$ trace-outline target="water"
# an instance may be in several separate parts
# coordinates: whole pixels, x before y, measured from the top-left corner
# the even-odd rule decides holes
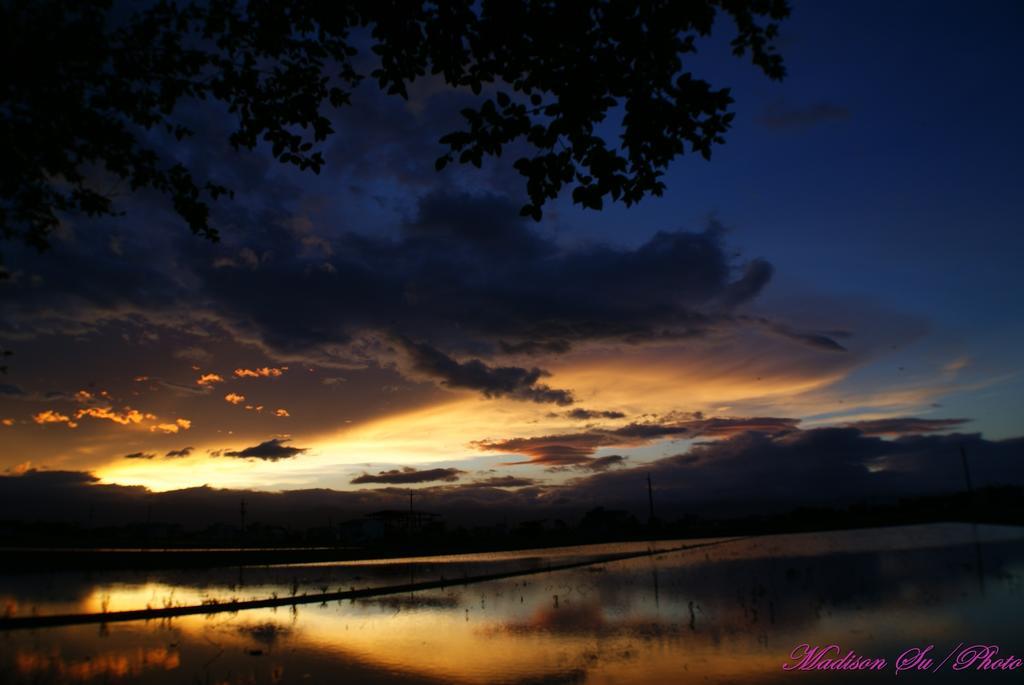
[[[121,683],[622,683],[655,684],[710,682],[873,682],[894,677],[894,660],[909,647],[934,645],[937,663],[960,642],[998,644],[1004,652],[1024,654],[1024,528],[943,524],[926,526],[739,539],[679,552],[402,595],[146,621],[0,632],[0,683],[116,682]],[[205,598],[281,596],[380,585],[521,568],[537,568],[600,554],[646,549],[646,543],[504,554],[422,558],[418,560],[267,567],[201,572],[126,574],[57,574],[0,578],[0,596],[14,614],[98,611],[159,606]],[[888,660],[885,672],[792,673],[781,670],[795,645],[839,644],[844,651]],[[900,680],[962,682],[1019,680],[1024,670],[978,674],[946,668],[932,674],[901,673]]]

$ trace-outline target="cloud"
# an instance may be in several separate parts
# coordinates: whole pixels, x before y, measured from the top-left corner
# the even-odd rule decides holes
[[[507,475],[505,476],[493,476],[485,479],[474,481],[472,484],[486,487],[513,488],[537,485],[540,482],[535,479]]]
[[[231,393],[225,394],[224,399],[225,401],[231,404],[238,405],[245,401],[245,396],[237,393]]]
[[[38,484],[58,488],[70,486],[77,486],[98,483],[99,478],[90,473],[75,471],[30,469],[19,474],[16,478],[6,477],[4,483],[16,487],[16,483],[28,486]]]
[[[136,425],[147,419],[151,420],[157,418],[153,415],[129,407],[125,407],[123,412],[119,412],[108,406],[94,406],[80,409],[75,412],[75,418],[80,419],[84,417],[88,417],[105,420],[108,420],[120,425]]]
[[[854,428],[831,427],[774,434],[748,432],[710,443],[696,445],[687,452],[640,466],[597,474],[577,483],[576,496],[600,501],[621,502],[625,498],[642,505],[642,493],[637,485],[650,472],[656,501],[678,510],[680,502],[695,512],[706,506],[735,514],[808,505],[840,506],[861,499],[963,491],[964,485],[959,449],[964,445],[969,456],[975,484],[1024,484],[1024,459],[1020,459],[1024,438],[990,442],[977,435],[906,435],[891,441],[864,433]]]
[[[571,344],[568,340],[556,339],[558,340],[539,341],[529,340],[513,343],[503,340],[498,341],[499,350],[507,354],[514,354],[531,356],[536,355],[561,354],[569,352],[572,348]]]
[[[940,419],[931,419],[908,417],[869,420],[847,423],[845,427],[854,428],[866,435],[894,435],[931,433],[951,430],[957,428],[970,421],[969,419],[954,418]]]
[[[151,452],[136,452],[124,455],[124,459],[143,459],[150,460],[156,457],[156,454]]]
[[[623,466],[628,458],[624,456],[615,454],[592,459],[582,466],[592,471],[603,471],[616,466]]]
[[[65,424],[70,428],[77,428],[78,424],[71,419],[71,417],[54,410],[45,410],[32,416],[33,421],[37,424],[43,425],[48,424],[61,423]]]
[[[284,445],[291,440],[280,438],[274,438],[251,447],[236,451],[223,451],[221,455],[229,457],[275,461],[293,458],[305,452],[309,449]]]
[[[708,437],[726,437],[747,432],[758,432],[770,434],[780,434],[795,430],[799,419],[767,417],[735,418],[706,418],[698,414],[668,420],[640,423],[634,422],[615,429],[593,428],[582,432],[500,440],[484,440],[473,443],[477,447],[486,451],[519,454],[528,457],[531,463],[561,466],[592,463],[594,454],[600,447],[637,447],[657,440]]]
[[[755,298],[770,281],[774,273],[773,265],[762,259],[755,259],[748,263],[741,278],[725,286],[721,299],[723,303],[730,307],[736,306]]]
[[[194,450],[193,446],[188,446],[183,448],[175,450],[171,450],[166,453],[165,457],[169,458],[173,458],[186,457],[192,454]]]
[[[975,434],[907,435],[891,440],[864,434],[853,428],[817,428],[772,435],[749,432],[694,446],[685,453],[630,467],[614,468],[568,480],[562,484],[535,484],[498,476],[478,482],[429,482],[417,491],[427,507],[454,522],[473,524],[545,517],[570,521],[597,506],[625,509],[644,517],[647,511],[647,474],[651,476],[656,514],[668,520],[686,515],[731,516],[792,510],[802,506],[840,507],[862,501],[887,502],[912,495],[964,492],[960,447],[967,451],[975,486],[1024,485],[1024,437],[992,442]],[[240,496],[268,523],[299,526],[322,525],[324,510],[351,517],[394,506],[394,501],[407,496],[407,482],[348,491],[322,489],[275,492],[244,491],[203,487],[156,493],[137,486],[104,485],[89,473],[28,470],[20,475],[0,476],[0,520],[80,520],[83,511],[95,510],[98,523],[134,522],[150,503],[155,520],[178,522],[202,528],[219,521],[234,523]]]
[[[627,456],[615,454],[602,457],[594,457],[575,463],[560,464],[549,466],[546,470],[550,472],[582,472],[597,473],[606,471],[611,468],[616,467],[622,467],[626,465],[628,458]]]
[[[289,417],[290,414],[287,409],[279,408],[274,410],[274,415],[278,417]]]
[[[280,377],[289,367],[263,367],[255,369],[235,368],[234,375],[239,378]]]
[[[590,410],[582,408],[575,408],[565,413],[568,418],[576,420],[589,420],[598,418],[613,419],[618,419],[625,418],[625,414],[618,411],[606,411]]]
[[[485,451],[519,454],[528,457],[532,463],[555,465],[564,465],[588,462],[598,448],[617,442],[625,443],[634,441],[617,440],[614,436],[601,432],[589,432],[499,440],[485,440],[474,442],[474,446]]]
[[[173,354],[175,358],[202,364],[209,364],[213,359],[213,355],[207,351],[199,347],[191,346],[175,350]]]
[[[212,390],[213,382],[201,383],[197,380],[196,384],[186,384],[169,381],[160,377],[154,376],[138,376],[132,380],[142,383],[147,383],[151,389],[161,388],[165,388],[173,392],[178,395],[187,396],[198,396],[207,394]]]
[[[833,338],[848,336],[848,331],[837,331],[830,334],[819,332],[800,331],[781,323],[771,321],[762,317],[740,317],[747,320],[761,324],[768,331],[783,338],[798,342],[808,347],[835,352],[845,352],[846,348]]]
[[[486,254],[502,253],[527,258],[541,255],[548,250],[545,241],[536,233],[531,231],[507,198],[496,195],[476,195],[439,190],[425,194],[420,200],[416,218],[403,226],[410,243],[427,244],[447,243],[466,246],[477,253]]]
[[[179,418],[172,423],[158,423],[150,427],[150,432],[162,432],[166,434],[175,434],[181,431],[186,431],[190,429],[192,424],[191,420]]]
[[[26,392],[19,386],[12,384],[0,383],[0,395],[4,395],[16,397],[21,397],[26,395]]]
[[[256,343],[279,358],[300,359],[315,363],[369,363],[380,361],[380,351],[357,346],[367,336],[397,333],[458,359],[475,358],[490,367],[494,355],[562,354],[581,344],[596,342],[640,343],[702,336],[749,324],[733,311],[758,296],[771,277],[771,266],[762,260],[738,261],[717,226],[701,232],[661,231],[636,247],[560,243],[517,216],[521,201],[496,195],[433,191],[421,195],[412,217],[399,227],[398,235],[366,235],[324,226],[322,238],[331,249],[308,252],[283,209],[235,206],[232,221],[252,227],[241,236],[226,235],[223,245],[209,245],[188,237],[153,241],[142,235],[125,243],[123,256],[111,256],[104,242],[84,231],[52,258],[33,266],[33,277],[18,278],[3,306],[7,327],[39,319],[39,311],[46,311],[48,330],[95,330],[101,320],[132,319],[181,327],[184,322],[206,321],[239,340]],[[234,255],[244,246],[260,256],[258,268],[213,267],[216,257]],[[239,378],[274,377],[286,367],[238,368]],[[101,275],[85,289],[71,276],[87,268]],[[208,350],[181,346],[173,354],[209,360]],[[564,392],[542,401],[567,401]]]
[[[382,484],[406,484],[439,481],[450,482],[457,481],[464,471],[454,468],[439,468],[420,470],[410,467],[385,471],[374,474],[363,474],[353,479],[350,483],[357,484],[384,483]]]
[[[196,384],[203,386],[224,382],[224,378],[218,374],[214,373],[207,373],[201,375],[199,379],[197,379]]]
[[[850,110],[845,107],[826,102],[821,102],[805,105],[792,105],[780,100],[776,100],[767,107],[757,119],[758,123],[771,128],[804,128],[821,123],[846,119],[850,116]]]
[[[411,368],[416,372],[440,381],[442,385],[455,389],[469,389],[478,391],[488,398],[501,397],[562,405],[571,404],[574,400],[572,394],[565,390],[553,389],[538,381],[549,373],[539,368],[492,367],[477,359],[459,362],[425,343],[416,343],[401,337],[397,342],[409,357]]]

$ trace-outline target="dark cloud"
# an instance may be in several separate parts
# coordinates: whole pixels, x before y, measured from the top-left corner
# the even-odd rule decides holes
[[[175,450],[171,450],[167,452],[165,456],[169,458],[184,457],[191,455],[194,450],[193,446],[188,446],[183,448]]]
[[[234,203],[230,223],[246,230],[226,233],[221,245],[211,245],[188,236],[152,238],[146,231],[130,232],[117,255],[108,250],[107,231],[81,231],[57,245],[47,260],[34,260],[30,271],[18,272],[5,289],[3,308],[12,333],[27,330],[81,331],[94,329],[99,321],[130,318],[178,326],[184,320],[206,320],[241,339],[258,342],[280,356],[304,356],[312,361],[334,359],[362,337],[388,331],[422,342],[448,355],[549,354],[566,352],[575,344],[595,340],[633,343],[704,335],[731,326],[747,325],[732,310],[757,296],[772,275],[767,262],[736,263],[718,227],[701,232],[659,232],[636,248],[594,244],[563,246],[518,216],[519,202],[502,196],[432,191],[420,196],[415,213],[391,237],[382,231],[370,236],[325,226],[297,228],[296,218],[276,192],[255,205]],[[379,360],[379,350],[362,350],[361,362]],[[87,270],[96,276],[83,285],[75,275]],[[566,396],[538,394],[547,401],[565,401]],[[181,392],[202,392],[201,388],[181,386]]]
[[[794,331],[784,328],[776,327],[776,330],[785,336],[811,347],[817,347],[825,350],[838,351],[844,351],[847,349],[831,337],[821,334]]]
[[[707,506],[726,512],[742,513],[807,505],[841,505],[855,500],[943,492],[958,492],[965,489],[959,448],[966,447],[976,485],[1024,484],[1024,439],[988,441],[977,435],[905,436],[889,441],[851,428],[820,428],[772,435],[752,431],[714,442],[697,445],[685,453],[638,467],[595,475],[576,484],[576,495],[598,501],[620,501],[630,497],[639,510],[643,497],[636,484],[650,471],[656,503],[685,503],[695,511]]]
[[[559,465],[549,466],[546,470],[550,472],[581,472],[598,473],[606,471],[613,467],[621,467],[626,465],[628,458],[627,456],[615,454],[602,457],[593,457],[579,463],[573,463],[565,465]]]
[[[212,362],[214,356],[209,352],[201,348],[194,346],[177,349],[173,354],[174,358],[190,361],[201,364],[208,364]]]
[[[530,462],[555,466],[577,464],[589,461],[598,448],[610,444],[614,437],[604,432],[593,432],[552,435],[528,438],[515,438],[503,440],[485,440],[474,443],[477,448],[487,451],[526,455]]]
[[[691,437],[727,437],[748,432],[756,432],[771,435],[783,434],[795,430],[800,422],[799,419],[775,417],[750,417],[728,418],[706,417],[701,414],[695,414],[692,418],[670,423],[633,423],[616,430],[616,434],[626,437],[637,437],[645,439],[655,439],[680,435],[687,435]]]
[[[726,437],[747,432],[757,432],[769,434],[782,434],[796,429],[799,419],[767,417],[737,418],[705,418],[700,413],[682,418],[669,418],[669,420],[643,423],[634,422],[615,429],[593,428],[582,432],[502,440],[486,440],[473,443],[479,448],[488,451],[520,454],[529,458],[530,462],[558,466],[578,464],[586,465],[594,462],[593,455],[600,447],[624,447],[644,445],[657,440],[708,437]]]
[[[854,428],[866,435],[895,435],[928,433],[945,431],[957,428],[970,421],[969,419],[952,418],[944,419],[928,419],[909,417],[902,417],[861,421],[845,424],[845,427]]]
[[[524,258],[540,256],[549,251],[550,247],[537,233],[529,229],[517,212],[512,213],[509,200],[497,195],[471,195],[441,190],[429,193],[421,199],[416,219],[403,226],[409,243],[423,242],[427,247],[445,243],[489,255],[502,254]]]
[[[274,438],[253,446],[237,451],[230,450],[221,452],[222,456],[241,458],[252,458],[269,461],[275,461],[292,458],[306,452],[308,448],[301,448],[285,445],[290,440],[281,438]]]
[[[768,106],[756,120],[763,125],[772,128],[804,128],[825,122],[845,119],[849,117],[850,111],[845,107],[826,102],[797,106],[792,105],[780,100],[776,100]]]
[[[568,405],[574,401],[572,394],[565,390],[554,389],[538,381],[549,373],[540,368],[492,367],[477,359],[461,362],[455,360],[425,343],[416,343],[401,337],[398,342],[409,357],[412,369],[416,372],[439,380],[443,386],[457,389],[464,388],[478,391],[487,397],[505,397],[542,403],[553,403],[559,405]]]
[[[51,488],[75,487],[81,485],[98,483],[99,478],[89,473],[76,471],[48,470],[29,469],[19,476],[2,476],[3,482],[9,486],[15,486],[21,484],[29,488],[36,486]]]
[[[562,485],[543,485],[497,475],[477,482],[428,484],[417,491],[423,508],[444,515],[449,521],[473,524],[540,517],[572,519],[597,506],[628,509],[643,517],[647,510],[647,474],[651,476],[656,512],[667,519],[689,514],[730,516],[788,510],[809,505],[840,506],[863,501],[891,501],[904,496],[964,491],[960,448],[966,449],[975,486],[1024,485],[1024,438],[990,441],[973,434],[907,435],[891,440],[865,434],[854,428],[818,428],[773,434],[746,432],[692,447],[689,452],[629,467],[616,468],[575,478]],[[407,502],[408,490],[402,484],[351,491],[319,489],[276,492],[225,490],[203,487],[155,493],[138,486],[103,485],[89,473],[31,470],[21,475],[0,476],[0,520],[80,520],[84,512],[95,511],[95,525],[131,522],[151,506],[153,519],[202,527],[218,522],[235,523],[239,498],[244,496],[253,520],[297,526],[322,525],[325,511],[333,512],[337,521]]]
[[[620,419],[625,417],[624,413],[617,411],[612,411],[608,410],[604,411],[583,409],[584,408],[577,408],[566,412],[566,417],[576,420],[589,420],[598,418],[613,419]]]
[[[775,268],[769,263],[760,259],[754,259],[747,265],[741,278],[734,282],[727,285],[722,297],[723,302],[730,306],[739,305],[756,297],[772,278]]]
[[[390,484],[406,484],[439,481],[450,482],[457,481],[464,471],[454,468],[439,468],[419,470],[411,467],[385,471],[374,474],[363,474],[353,479],[350,483],[357,484],[369,484],[373,483]]]
[[[155,458],[157,454],[150,452],[136,452],[124,455],[124,459],[145,459],[149,460]]]
[[[352,187],[375,186],[381,181],[394,185],[399,184],[403,191],[429,188],[444,180],[451,181],[450,171],[456,176],[466,175],[459,168],[449,168],[441,179],[435,168],[435,160],[447,150],[438,141],[443,134],[462,128],[465,122],[459,110],[479,104],[472,93],[449,90],[438,84],[435,77],[427,76],[409,84],[410,101],[387,96],[371,84],[356,87],[353,98],[358,100],[359,106],[341,108],[330,113],[336,130],[358,132],[358,134],[333,136],[325,153],[327,173],[340,174]],[[477,175],[468,175],[466,181],[493,187],[505,187],[522,184],[522,178],[515,172],[501,174],[504,184],[493,178],[495,164],[485,161],[483,170],[474,169]],[[504,165],[511,171],[511,161],[506,158]]]
[[[489,487],[512,488],[530,486],[538,484],[538,480],[507,475],[505,476],[493,476],[485,479],[474,481],[473,485]]]
[[[21,387],[12,384],[0,383],[0,395],[5,395],[19,397],[26,395],[26,392]]]
[[[175,393],[185,395],[206,395],[211,393],[214,388],[210,385],[202,385],[178,383],[158,378],[151,378],[152,382]]]
[[[846,348],[834,339],[851,336],[848,331],[838,331],[818,332],[797,330],[788,325],[761,317],[745,316],[737,316],[738,320],[758,325],[768,332],[783,338],[800,343],[805,346],[833,352],[845,352]]]
[[[622,455],[615,454],[602,457],[594,458],[582,465],[592,471],[603,471],[616,466],[623,466],[628,458]]]
[[[499,340],[498,344],[501,351],[507,354],[534,355],[557,354],[562,354],[570,351],[572,347],[571,343],[566,340],[554,339],[556,340],[538,341],[529,340],[516,343],[510,343],[504,340]]]

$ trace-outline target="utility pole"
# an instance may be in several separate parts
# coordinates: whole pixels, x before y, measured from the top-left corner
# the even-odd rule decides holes
[[[649,505],[649,525],[653,525],[654,521],[654,512],[653,495],[651,479],[650,473],[648,471],[647,476],[647,485]]]
[[[961,443],[960,447],[960,451],[966,486],[968,492],[973,498],[973,489],[966,451],[964,446]]]
[[[980,594],[985,595],[984,576],[984,564],[979,536],[977,528],[978,524],[978,514],[968,462],[966,450],[962,443],[960,446],[960,452],[968,496],[968,505],[972,524],[976,561],[976,567],[979,589]]]

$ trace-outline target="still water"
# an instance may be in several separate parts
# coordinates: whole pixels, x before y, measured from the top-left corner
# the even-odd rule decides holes
[[[50,574],[0,577],[0,599],[8,615],[111,611],[273,596],[283,597],[445,578],[456,585],[416,593],[146,621],[0,632],[0,683],[522,683],[597,683],[878,682],[894,679],[896,658],[910,648],[933,646],[934,665],[925,672],[902,672],[897,678],[917,682],[1021,682],[1024,669],[999,672],[935,668],[957,645],[999,645],[999,656],[1024,654],[1024,528],[940,524],[924,526],[722,540],[692,549],[476,584],[458,584],[458,578],[500,570],[535,569],[599,555],[647,549],[647,543],[497,554],[164,573]],[[839,644],[843,652],[887,660],[883,671],[795,672],[782,670],[795,646]],[[662,550],[686,541],[655,543]]]

